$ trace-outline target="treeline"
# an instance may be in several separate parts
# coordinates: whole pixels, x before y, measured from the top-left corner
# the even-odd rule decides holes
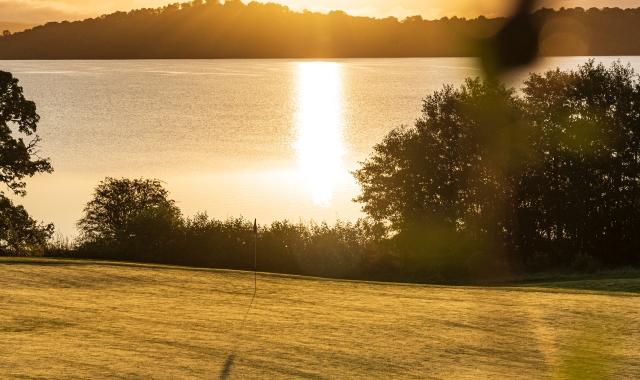
[[[256,225],[258,234],[254,236],[253,222],[243,218],[231,218],[224,221],[209,218],[206,213],[199,213],[192,217],[184,217],[159,180],[143,179],[107,178],[98,184],[91,200],[85,207],[83,217],[76,223],[81,235],[73,242],[59,238],[45,245],[45,255],[172,264],[202,267],[249,270],[254,269],[254,248],[257,241],[259,271],[345,278],[367,278],[385,273],[393,276],[394,266],[386,255],[389,251],[386,241],[387,230],[380,224],[365,218],[354,223],[339,221],[330,226],[326,223],[278,221],[267,225]]]
[[[329,58],[352,57],[436,57],[477,56],[481,48],[481,40],[494,34],[505,22],[504,18],[488,19],[482,16],[471,20],[456,17],[429,21],[417,16],[409,17],[401,21],[392,17],[381,19],[350,16],[340,10],[324,14],[309,12],[294,12],[284,6],[272,3],[265,4],[256,2],[244,4],[239,0],[226,0],[223,5],[217,0],[196,0],[192,2],[171,4],[161,8],[119,12],[84,21],[51,23],[13,34],[6,31],[0,38],[0,59],[61,59],[252,58]],[[543,9],[534,13],[534,22],[541,31],[541,55],[640,55],[640,8],[623,10],[617,8],[563,9],[558,11]]]
[[[455,267],[466,260],[479,260],[471,267],[497,274],[509,270],[550,270],[554,268],[596,268],[601,265],[615,267],[640,264],[640,92],[640,79],[633,69],[618,62],[607,68],[590,61],[575,71],[551,70],[543,74],[530,74],[519,94],[494,80],[470,79],[459,89],[448,86],[424,99],[423,116],[413,126],[396,129],[375,147],[372,155],[355,174],[363,193],[358,199],[370,217],[389,226],[396,234],[393,238],[413,262],[412,266],[430,273],[443,261]]]
[[[77,245],[51,244],[45,249],[45,256],[99,259],[240,270],[254,270],[254,245],[253,222],[243,218],[231,218],[224,221],[211,218],[203,213],[189,218],[179,217],[171,221],[158,216],[147,219],[131,229],[129,234],[116,240],[78,241]],[[371,235],[376,226],[364,220],[353,223],[339,221],[332,225],[326,223],[302,222],[295,223],[286,220],[258,226],[257,247],[257,267],[259,271],[336,278],[367,279],[388,279],[401,277],[396,264],[390,259],[387,241],[381,236]]]

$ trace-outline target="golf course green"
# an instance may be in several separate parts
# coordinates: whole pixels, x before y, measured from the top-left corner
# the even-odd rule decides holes
[[[348,281],[259,273],[257,277],[257,293],[243,329],[239,330],[254,290],[253,273],[165,266],[73,260],[0,258],[0,378],[5,379],[130,379],[242,379],[247,378],[380,379],[391,378],[424,379],[640,379],[640,279],[628,278],[485,287],[420,285]]]

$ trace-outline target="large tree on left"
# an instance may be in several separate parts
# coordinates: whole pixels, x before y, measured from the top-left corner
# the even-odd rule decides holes
[[[53,172],[49,159],[40,158],[37,151],[40,138],[36,133],[39,116],[36,112],[35,102],[25,99],[22,89],[18,84],[18,79],[8,72],[0,71],[0,180],[7,188],[9,192],[19,196],[26,196],[24,177],[29,177],[41,172]],[[43,225],[35,222],[26,212],[22,206],[16,206],[5,195],[4,191],[0,189],[0,254],[25,254],[43,246],[53,229],[53,224]]]

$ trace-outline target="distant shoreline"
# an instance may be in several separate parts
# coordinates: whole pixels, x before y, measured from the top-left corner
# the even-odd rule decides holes
[[[435,59],[458,58],[467,58],[474,59],[478,56],[460,56],[456,57],[450,56],[435,56],[433,57],[334,57],[328,58],[324,57],[314,58],[281,57],[269,58],[257,57],[259,58],[95,58],[77,59],[73,58],[45,59],[40,59],[36,58],[30,59],[6,59],[0,58],[0,62],[23,61],[231,61],[236,60],[240,61],[263,60],[284,61],[288,60],[303,61],[323,61],[332,62],[341,60],[345,60],[396,59]],[[628,55],[595,55],[573,56],[539,56],[538,60],[542,59],[565,58],[611,58],[634,57],[640,57],[640,54],[630,54]]]
[[[0,38],[0,60],[55,60],[204,59],[336,59],[359,58],[454,58],[479,56],[483,50],[483,41],[495,34],[504,24],[506,19],[481,17],[469,19],[453,17],[429,21],[415,15],[402,20],[391,17],[384,19],[350,16],[340,10],[327,13],[295,12],[282,5],[257,3],[243,4],[239,0],[221,4],[196,2],[170,5],[163,8],[119,12],[81,21],[52,22],[17,33],[8,33]],[[542,8],[531,16],[540,32],[540,55],[551,57],[594,56],[640,56],[640,9],[594,8],[587,10],[581,8],[556,10]]]

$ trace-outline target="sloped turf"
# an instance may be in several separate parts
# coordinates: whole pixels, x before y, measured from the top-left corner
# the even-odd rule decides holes
[[[0,378],[219,378],[226,360],[233,357],[227,378],[409,378],[472,379],[491,378],[536,379],[640,378],[640,296],[634,292],[640,287],[640,279],[609,279],[537,284],[524,287],[453,287],[344,281],[265,274],[258,274],[258,292],[243,331],[237,331],[253,294],[253,273],[91,261],[0,259]]]

